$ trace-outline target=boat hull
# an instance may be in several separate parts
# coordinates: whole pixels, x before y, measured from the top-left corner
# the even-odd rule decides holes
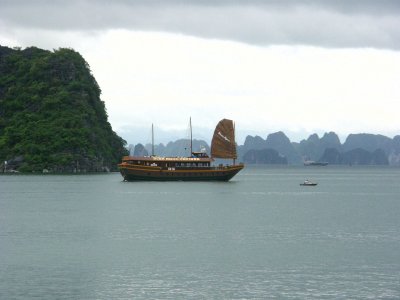
[[[245,167],[242,165],[237,165],[233,166],[199,169],[190,169],[168,170],[155,167],[150,167],[123,165],[118,166],[125,181],[228,181]]]

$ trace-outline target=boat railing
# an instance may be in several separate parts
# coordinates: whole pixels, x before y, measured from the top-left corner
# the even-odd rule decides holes
[[[228,165],[220,165],[216,166],[212,165],[213,166],[207,165],[209,166],[176,166],[175,169],[178,170],[187,170],[189,169],[194,170],[192,169],[199,170],[209,169],[214,170],[225,170],[232,166]]]
[[[190,169],[208,169],[211,167],[209,166],[176,166],[175,169],[185,169],[183,170]]]

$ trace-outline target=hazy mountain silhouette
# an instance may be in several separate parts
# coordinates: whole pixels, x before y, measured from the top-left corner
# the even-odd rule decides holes
[[[252,149],[248,151],[247,151],[245,155],[243,157],[243,162],[247,164],[282,164],[287,165],[288,163],[287,158],[279,154],[276,150],[272,149]]]
[[[378,149],[372,152],[364,149],[360,148],[353,149],[345,152],[340,152],[334,148],[327,148],[321,158],[321,160],[328,162],[330,164],[334,164],[339,165],[343,164],[348,165],[388,165],[389,163],[388,159],[385,153],[382,149]]]
[[[238,160],[250,164],[285,164],[298,165],[307,160],[322,161],[332,164],[369,165],[400,165],[400,135],[395,136],[393,139],[382,135],[366,134],[350,134],[347,138],[344,144],[341,144],[338,135],[333,132],[326,133],[320,138],[317,134],[313,134],[299,143],[293,142],[281,131],[267,135],[266,140],[259,136],[247,136],[243,145],[238,145]],[[165,145],[163,144],[155,145],[155,154],[165,156],[189,156],[190,140],[186,139],[180,139]],[[209,146],[204,140],[193,140],[193,150],[198,151],[202,148],[206,149],[207,153],[210,153]],[[145,148],[151,154],[151,145],[147,144]]]

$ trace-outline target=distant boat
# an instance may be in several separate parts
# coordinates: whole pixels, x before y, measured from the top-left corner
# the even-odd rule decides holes
[[[309,160],[304,162],[304,166],[327,166],[328,164],[328,162],[318,162]]]
[[[309,181],[310,180],[306,180],[302,183],[300,183],[300,186],[316,186],[317,184],[317,183]]]
[[[122,163],[118,165],[121,174],[125,181],[135,181],[139,180],[148,181],[228,181],[240,171],[244,168],[244,164],[236,164],[237,155],[235,137],[235,129],[233,120],[223,119],[216,126],[212,140],[211,147],[211,157],[209,157],[205,151],[195,152],[192,149],[192,138],[191,121],[190,126],[191,137],[190,142],[190,157],[162,157],[154,155],[154,132],[152,129],[152,156],[126,156],[122,158]],[[233,159],[233,164],[229,165],[224,165],[220,164],[216,166],[212,165],[214,158]]]

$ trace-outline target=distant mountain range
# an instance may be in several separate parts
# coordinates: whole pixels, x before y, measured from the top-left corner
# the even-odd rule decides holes
[[[167,143],[167,146],[162,143],[154,145],[154,154],[160,156],[170,156],[185,157],[190,156],[190,139],[179,139],[175,141]],[[140,143],[134,146],[130,145],[129,151],[131,155],[139,156],[146,155],[152,155],[152,144],[141,145]],[[206,141],[194,139],[192,142],[193,151],[199,151],[204,148],[207,153],[210,153],[210,148]]]
[[[350,134],[342,145],[337,134],[333,132],[325,133],[321,138],[316,134],[312,134],[308,138],[298,142],[292,142],[282,131],[270,134],[264,139],[259,136],[247,136],[243,145],[238,146],[238,160],[248,164],[280,164],[299,165],[307,161],[326,162],[330,164],[343,165],[387,165],[400,166],[400,135],[395,136],[393,139],[382,135],[364,133],[358,134]],[[170,142],[166,145],[162,144],[155,145],[155,154],[163,156],[185,156],[189,155],[190,150],[190,141],[186,139],[181,139],[174,142]],[[151,153],[151,144],[145,146],[138,144],[130,149],[131,154],[139,155]],[[206,141],[200,140],[193,140],[193,150],[198,151],[203,148],[209,153],[210,148]]]
[[[396,136],[392,139],[382,135],[369,134],[365,133],[359,134],[351,134],[346,138],[345,142],[341,144],[337,134],[333,132],[326,133],[320,138],[317,134],[313,134],[308,137],[309,138],[298,143],[290,141],[283,132],[269,134],[265,140],[258,136],[254,137],[248,136],[245,141],[244,145],[238,147],[239,153],[239,157],[246,163],[252,163],[252,160],[247,159],[247,152],[251,150],[271,149],[276,150],[279,154],[287,159],[288,164],[303,164],[304,161],[326,162],[330,164],[371,165],[400,165],[400,135]],[[268,159],[259,158],[257,161],[268,161]],[[260,152],[259,155],[266,155],[266,152]]]

